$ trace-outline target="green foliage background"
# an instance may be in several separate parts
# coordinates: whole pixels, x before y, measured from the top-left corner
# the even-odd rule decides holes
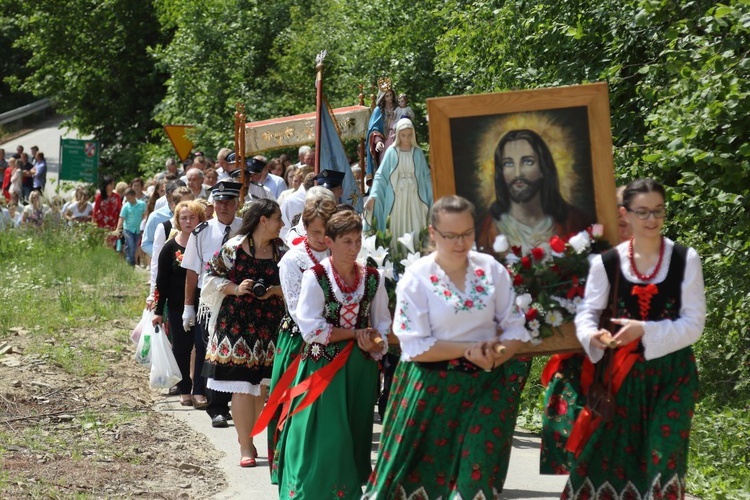
[[[750,1],[595,0],[425,0],[421,1],[265,0],[0,0],[1,13],[13,30],[0,36],[0,48],[13,44],[11,56],[3,61],[3,81],[17,90],[51,98],[81,132],[95,134],[103,142],[109,169],[122,176],[157,170],[170,150],[159,127],[166,123],[195,123],[197,148],[211,153],[231,143],[232,118],[235,102],[245,102],[250,121],[310,111],[314,108],[314,55],[327,49],[326,91],[332,106],[352,105],[362,83],[368,95],[378,77],[391,75],[399,92],[407,92],[417,113],[420,142],[427,143],[425,101],[428,97],[608,81],[618,182],[650,175],[669,185],[668,236],[695,247],[702,256],[709,308],[705,336],[697,346],[703,382],[703,402],[697,417],[691,487],[702,495],[719,498],[747,488],[750,481],[750,437],[730,435],[722,425],[730,417],[747,430],[750,389],[750,223],[748,197],[750,186]]]

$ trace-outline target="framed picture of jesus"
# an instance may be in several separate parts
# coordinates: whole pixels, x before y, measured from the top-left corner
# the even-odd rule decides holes
[[[492,247],[497,235],[505,235],[510,246],[521,247],[523,254],[549,241],[552,236],[569,237],[597,222],[603,224],[605,240],[617,242],[617,216],[608,93],[606,83],[427,99],[430,135],[430,158],[435,199],[448,194],[458,194],[472,201],[477,209],[477,249],[500,257]],[[568,350],[563,346],[554,352]]]

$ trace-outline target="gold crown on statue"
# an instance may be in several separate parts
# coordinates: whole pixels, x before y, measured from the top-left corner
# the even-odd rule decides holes
[[[389,91],[392,90],[392,81],[390,77],[384,77],[386,78],[382,78],[378,79],[378,87],[380,91],[384,93]]]

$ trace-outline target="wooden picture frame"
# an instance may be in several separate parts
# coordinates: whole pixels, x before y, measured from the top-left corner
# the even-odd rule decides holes
[[[430,160],[435,200],[450,194],[459,194],[471,200],[477,209],[477,248],[493,255],[492,241],[503,216],[498,184],[505,182],[506,190],[509,183],[502,174],[494,175],[507,154],[504,148],[495,160],[495,154],[510,137],[529,130],[542,142],[552,160],[546,172],[554,172],[558,195],[562,195],[561,210],[565,215],[549,213],[554,218],[557,234],[576,232],[595,222],[603,224],[605,239],[614,244],[618,241],[618,227],[608,92],[606,83],[473,95],[433,98],[427,100],[430,138]],[[538,345],[524,349],[524,354],[539,355],[580,350],[572,325],[565,325],[562,335],[556,335]],[[540,166],[541,176],[545,176],[545,166]]]

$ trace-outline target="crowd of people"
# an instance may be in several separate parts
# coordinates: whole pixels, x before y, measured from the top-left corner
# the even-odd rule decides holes
[[[31,154],[25,151],[24,146],[19,145],[14,153],[7,158],[5,149],[0,148],[0,179],[2,179],[2,205],[0,205],[0,230],[23,226],[40,226],[47,221],[53,223],[59,223],[62,219],[62,199],[58,197],[52,199],[48,205],[44,207],[42,198],[46,184],[47,176],[47,164],[44,153],[35,145],[30,148]]]
[[[424,216],[433,249],[409,266],[397,282],[395,308],[391,310],[383,273],[360,259],[366,216],[341,203],[341,177],[331,170],[314,171],[314,150],[301,148],[296,166],[286,158],[252,157],[241,164],[232,150],[220,150],[214,163],[198,152],[184,172],[172,159],[153,180],[117,184],[105,176],[93,201],[85,186],[76,190],[75,199],[59,209],[60,218],[72,224],[90,222],[111,230],[111,246],[123,237],[127,263],[151,266],[151,288],[145,304],[154,311],[153,324],[166,324],[182,379],[171,391],[184,406],[206,411],[214,428],[236,428],[240,467],[257,467],[259,454],[267,453],[271,478],[282,498],[499,498],[507,475],[514,426],[529,364],[513,357],[531,337],[516,301],[512,276],[496,257],[476,250],[480,229],[472,202],[454,195],[432,200],[430,173],[409,123],[399,121],[382,171],[375,171],[370,208],[379,220],[407,215],[400,224],[413,227]],[[583,354],[554,357],[545,373],[548,386],[541,472],[570,475],[561,498],[685,498],[689,432],[697,395],[697,369],[691,346],[700,337],[706,315],[701,262],[696,252],[662,236],[667,201],[663,185],[650,179],[636,179],[621,190],[618,205],[621,243],[592,260],[575,323]],[[382,358],[395,347],[400,355],[385,408],[378,457],[373,470],[370,459],[375,406],[381,392]],[[33,184],[27,195],[8,189],[11,200],[26,202],[20,224],[35,224],[47,216],[40,200],[43,188]],[[500,153],[503,170],[530,168],[534,155],[526,151],[517,167],[512,152],[522,136]],[[606,385],[606,403],[590,400],[597,382]],[[252,438],[267,431],[269,450],[258,450]],[[45,156],[36,151],[32,177],[36,180]],[[23,157],[21,150],[17,161],[7,163],[12,183]],[[513,198],[508,204],[525,204],[537,198]],[[511,188],[527,189],[509,174]],[[602,323],[602,313],[611,309],[613,320]],[[559,411],[561,399],[569,410]]]

